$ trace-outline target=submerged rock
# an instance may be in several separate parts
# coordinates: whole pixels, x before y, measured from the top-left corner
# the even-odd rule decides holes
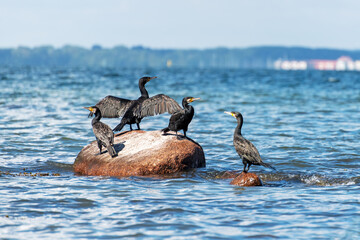
[[[147,131],[138,130],[123,132],[115,135],[114,142],[114,147],[119,156],[112,158],[106,150],[100,155],[96,141],[94,141],[82,149],[75,160],[73,167],[75,172],[80,174],[87,175],[115,176],[122,177],[133,176],[156,175],[167,174],[177,172],[191,168],[205,167],[205,157],[202,147],[197,143],[190,139],[177,139],[175,134],[170,134],[164,135],[159,131]]]
[[[239,175],[239,171],[227,171],[223,172],[219,172],[216,176],[217,179],[229,179],[234,178]]]
[[[256,174],[248,172],[247,173],[243,172],[242,173],[232,180],[230,184],[239,186],[243,186],[247,187],[250,186],[262,186],[262,183],[260,179]]]

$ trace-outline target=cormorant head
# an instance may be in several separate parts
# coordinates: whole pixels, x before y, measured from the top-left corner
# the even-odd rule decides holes
[[[143,86],[148,82],[153,79],[157,78],[158,77],[143,77],[139,79],[139,85],[142,85]]]
[[[92,107],[82,107],[88,110],[92,113],[96,114],[96,113],[98,110],[98,108],[94,106],[90,106]]]
[[[242,118],[242,114],[238,112],[227,112],[225,111],[224,113],[228,114],[236,118],[236,119],[241,118]]]
[[[185,97],[183,100],[183,102],[190,103],[194,101],[201,99],[199,98],[189,97]]]

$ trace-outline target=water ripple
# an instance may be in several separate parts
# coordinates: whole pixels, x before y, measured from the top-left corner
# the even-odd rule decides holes
[[[0,68],[0,105],[2,109],[0,120],[0,237],[7,239],[26,239],[30,238],[81,239],[138,238],[161,239],[225,239],[260,238],[309,239],[318,238],[355,239],[360,233],[354,226],[359,226],[359,197],[360,184],[359,167],[360,97],[360,89],[357,72],[294,72],[230,70],[218,69],[94,69],[78,68],[72,69],[50,68]],[[183,97],[191,95],[203,99],[195,104],[195,116],[189,127],[188,135],[203,146],[207,162],[207,168],[162,176],[118,178],[77,176],[73,173],[72,164],[81,148],[95,139],[91,129],[91,121],[82,107],[92,105],[105,96],[110,95],[133,99],[140,95],[136,82],[142,75],[153,75],[159,78],[146,85],[150,95],[165,93],[180,102]],[[228,172],[239,173],[242,169],[242,163],[233,146],[232,139],[236,121],[223,111],[241,111],[244,116],[243,135],[255,144],[264,160],[277,168],[277,172],[253,165],[250,170],[259,175],[264,183],[264,187],[246,188],[229,185],[231,179],[225,177]],[[142,119],[142,128],[149,130],[158,130],[167,125],[169,114]],[[120,119],[102,119],[111,126],[117,125]],[[342,80],[335,83],[327,81],[330,77]]]

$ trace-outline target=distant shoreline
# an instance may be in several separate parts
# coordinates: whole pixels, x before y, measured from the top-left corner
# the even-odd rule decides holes
[[[6,48],[0,48],[0,66],[46,66],[87,67],[139,67],[162,68],[181,67],[204,68],[233,68],[256,69],[275,69],[275,62],[279,60],[286,61],[308,61],[313,59],[336,60],[344,56],[356,60],[360,60],[360,50],[347,50],[324,48],[291,47],[271,46],[263,46],[244,48],[227,48],[223,47],[204,49],[154,49],[141,46],[130,47],[118,46],[111,48],[104,48],[99,45],[95,45],[91,48],[87,48],[67,45],[63,47],[57,48],[50,46]]]

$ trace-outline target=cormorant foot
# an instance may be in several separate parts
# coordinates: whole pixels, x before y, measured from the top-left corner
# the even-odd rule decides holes
[[[177,139],[180,140],[181,140],[188,139],[186,138],[188,137],[184,136],[177,135]]]

